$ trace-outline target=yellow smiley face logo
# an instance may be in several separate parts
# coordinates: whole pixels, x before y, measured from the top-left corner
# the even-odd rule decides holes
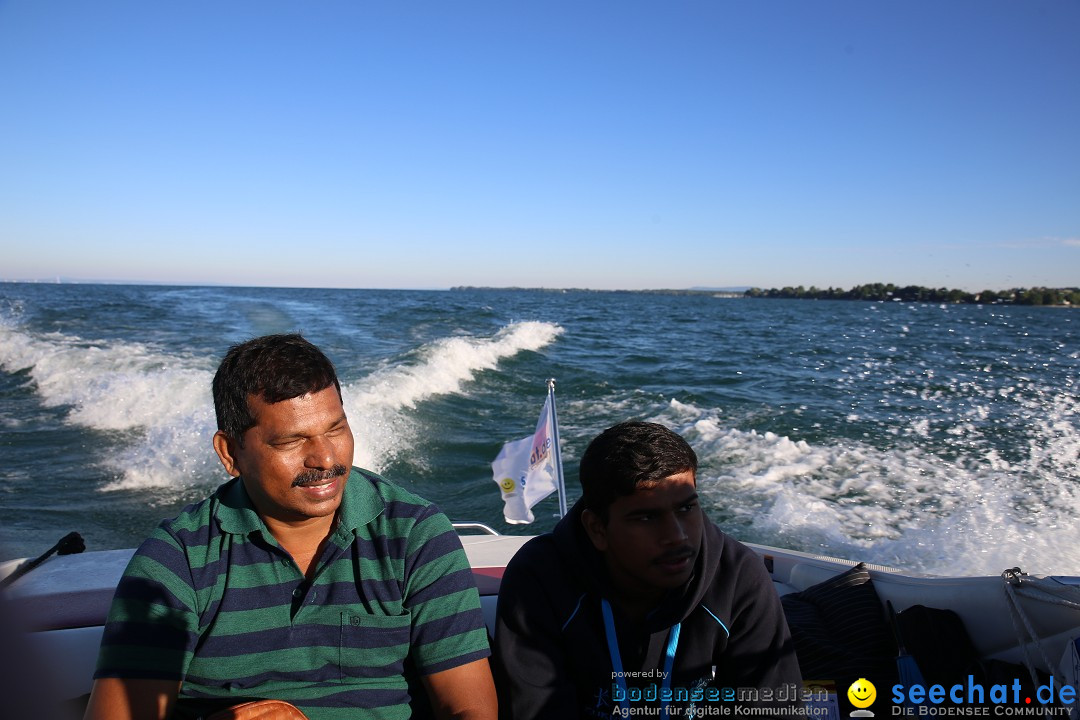
[[[515,488],[515,483],[513,479],[506,477],[501,480],[499,484],[504,492],[510,492]]]
[[[864,678],[860,678],[849,687],[847,694],[850,703],[857,708],[864,709],[872,705],[876,698],[876,688],[872,683]]]

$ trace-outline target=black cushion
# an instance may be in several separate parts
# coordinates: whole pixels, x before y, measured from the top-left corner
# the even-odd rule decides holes
[[[880,693],[896,681],[896,645],[868,571],[861,562],[846,572],[799,592],[786,595],[781,598],[804,680],[835,681],[840,695],[844,694],[849,684],[860,678],[866,678],[875,684]]]

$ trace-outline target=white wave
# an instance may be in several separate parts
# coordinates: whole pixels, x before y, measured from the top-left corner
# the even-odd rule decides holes
[[[119,451],[116,457],[105,460],[104,464],[118,471],[116,479],[101,487],[103,491],[154,489],[177,490],[188,486],[223,482],[227,477],[212,449],[211,439],[216,429],[212,408],[208,406],[191,416],[173,418],[171,422],[146,428],[136,441]]]
[[[1080,433],[1077,428],[1077,420],[1080,416],[1080,399],[1074,391],[1070,380],[1063,392],[1048,399],[1049,408],[1025,400],[1035,432],[1029,442],[1029,456],[1028,463],[1031,467],[1042,468],[1046,473],[1063,478],[1080,476]]]
[[[950,461],[910,444],[883,450],[854,440],[821,446],[772,434],[738,430],[724,424],[717,413],[674,401],[655,418],[681,432],[696,449],[700,457],[699,487],[712,513],[726,518],[754,541],[938,574],[996,574],[1016,564],[1031,572],[1075,574],[1080,562],[1075,526],[1080,513],[1080,494],[1075,483],[1057,482],[1057,476],[1046,474],[1047,454],[1033,451],[1030,461],[1009,464],[992,453]],[[1059,440],[1049,452],[1060,462],[1075,462],[1076,444],[1075,428],[1061,417],[1070,407],[1046,420],[1048,437]]]
[[[171,356],[144,344],[113,341],[107,344],[55,333],[36,336],[0,325],[0,366],[9,371],[28,370],[44,405],[69,407],[67,422],[102,431],[119,431],[131,434],[121,449],[101,461],[116,475],[102,490],[172,488],[225,478],[210,445],[215,425],[210,387],[213,373],[210,359]],[[387,366],[342,389],[346,407],[357,441],[356,463],[377,470],[413,445],[417,430],[408,411],[427,398],[456,393],[479,371],[495,368],[501,360],[526,350],[540,350],[563,332],[557,325],[539,322],[519,322],[500,329],[493,337],[453,337],[436,340],[412,353],[410,363]]]
[[[0,328],[0,364],[8,371],[28,370],[44,405],[51,407],[70,406],[69,420],[82,426],[103,430],[124,430],[167,423],[176,415],[189,415],[204,405],[209,396],[209,372],[197,367],[197,361],[165,355],[144,344],[116,342],[107,345],[55,333],[35,337],[21,332]]]
[[[418,430],[408,415],[400,412],[432,397],[459,393],[463,385],[481,371],[495,368],[500,361],[524,351],[540,350],[555,340],[563,329],[552,323],[528,321],[514,323],[501,329],[492,337],[459,336],[439,339],[424,346],[412,354],[411,362],[387,366],[343,388],[347,413],[356,438],[356,464],[378,471],[402,452],[413,446]]]
[[[124,449],[102,461],[118,478],[105,489],[172,486],[202,469],[212,466],[213,456],[209,443],[214,427],[210,386],[212,373],[204,359],[169,355],[145,344],[119,341],[101,342],[58,333],[35,335],[0,325],[0,366],[10,372],[27,370],[45,407],[67,407],[67,422],[94,430],[128,432],[135,438]]]

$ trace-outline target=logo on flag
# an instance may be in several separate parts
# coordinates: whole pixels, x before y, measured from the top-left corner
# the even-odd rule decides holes
[[[533,435],[505,444],[492,464],[493,476],[501,491],[504,503],[504,518],[509,524],[526,524],[535,521],[531,508],[558,488],[556,464],[553,451],[553,443],[556,436],[553,424],[552,399],[549,395],[541,412],[536,429]]]

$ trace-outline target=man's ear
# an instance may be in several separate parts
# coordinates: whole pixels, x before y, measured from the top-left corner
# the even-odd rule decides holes
[[[596,549],[601,552],[606,551],[608,545],[607,538],[606,525],[602,520],[599,515],[588,509],[584,509],[581,515],[581,521],[586,533]]]
[[[228,474],[233,477],[238,477],[241,473],[237,467],[233,450],[233,440],[220,429],[214,435],[212,440],[214,449],[221,463]]]

